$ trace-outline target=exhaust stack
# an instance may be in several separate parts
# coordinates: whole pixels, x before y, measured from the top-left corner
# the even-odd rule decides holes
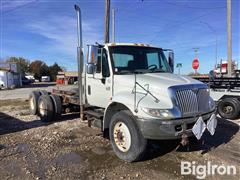
[[[74,7],[77,14],[77,31],[78,41],[77,52],[78,70],[78,84],[79,94],[80,112],[80,117],[82,121],[83,119],[83,96],[84,90],[82,77],[83,77],[83,59],[82,42],[82,27],[81,14],[81,10],[79,6],[77,5],[74,6]]]

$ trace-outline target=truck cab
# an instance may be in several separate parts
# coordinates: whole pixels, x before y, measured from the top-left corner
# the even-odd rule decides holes
[[[85,74],[86,78],[86,104],[103,108],[104,114],[102,130],[109,132],[116,152],[120,149],[130,149],[130,145],[125,143],[121,139],[126,139],[126,134],[132,134],[127,126],[130,126],[128,121],[132,121],[139,135],[144,139],[177,139],[181,138],[183,134],[190,131],[199,117],[205,122],[210,119],[215,110],[214,102],[209,95],[209,89],[205,84],[186,76],[182,76],[173,74],[173,54],[171,50],[167,59],[164,49],[143,44],[113,43],[103,45],[96,45],[88,46],[88,52],[86,70]],[[115,125],[111,122],[115,120]]]
[[[115,99],[119,97],[122,93],[132,93],[132,91],[135,86],[135,77],[139,77],[138,81],[141,80],[144,86],[151,84],[154,79],[155,75],[161,75],[166,77],[172,75],[173,67],[174,66],[170,67],[164,53],[164,50],[160,48],[152,47],[148,45],[140,44],[118,43],[111,43],[104,45],[94,45],[88,46],[88,50],[86,72],[86,99],[88,104],[100,107],[105,108]],[[129,101],[131,99],[121,99]],[[145,79],[143,82],[143,77]]]

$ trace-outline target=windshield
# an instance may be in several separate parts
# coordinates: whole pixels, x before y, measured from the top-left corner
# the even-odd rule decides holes
[[[171,72],[170,68],[168,64],[165,56],[162,49],[158,48],[147,47],[131,46],[111,46],[110,48],[109,46],[113,67],[114,73],[117,74],[131,73],[135,72],[142,73],[163,72]]]

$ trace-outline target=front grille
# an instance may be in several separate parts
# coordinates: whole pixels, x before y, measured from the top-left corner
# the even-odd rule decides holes
[[[183,116],[186,116],[196,114],[199,112],[207,112],[209,109],[208,100],[209,102],[209,93],[207,89],[199,89],[195,90],[191,89],[186,89],[188,90],[180,90],[176,91],[176,97],[177,103],[180,109],[183,114]]]
[[[209,111],[209,91],[206,89],[199,89],[197,95],[198,101],[199,111],[201,112],[205,112]]]

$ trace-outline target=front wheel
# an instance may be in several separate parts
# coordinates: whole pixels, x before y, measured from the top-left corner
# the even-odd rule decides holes
[[[117,113],[112,117],[110,124],[110,138],[113,149],[115,153],[119,158],[128,162],[131,162],[141,160],[143,157],[147,145],[147,141],[143,136],[139,130],[134,120],[134,118],[131,113],[132,112],[126,111],[125,110]]]

